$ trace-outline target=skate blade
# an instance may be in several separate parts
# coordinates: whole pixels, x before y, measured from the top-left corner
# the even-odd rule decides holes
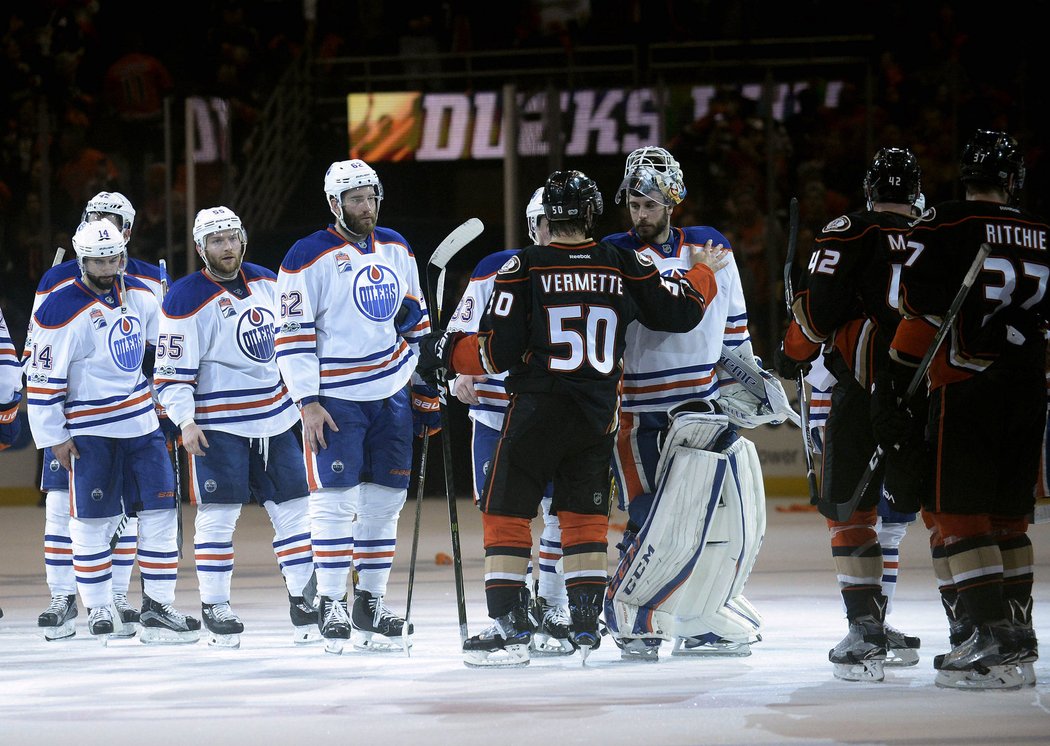
[[[336,655],[342,655],[347,640],[343,638],[324,638],[324,649],[326,653]]]
[[[1033,662],[1022,662],[1020,665],[1022,676],[1024,680],[1024,685],[1029,687],[1036,686],[1037,681]]]
[[[579,649],[581,656],[581,664],[586,667],[588,659],[592,653],[596,648],[596,646],[581,645]]]
[[[103,632],[105,633],[92,634],[92,637],[100,643],[101,647],[108,647],[109,638],[113,635],[109,632]]]
[[[884,681],[883,660],[873,660],[857,663],[834,663],[834,677],[846,681],[864,681],[879,682]]]
[[[374,633],[363,633],[356,630],[352,636],[353,646],[356,651],[375,653],[381,653],[402,652],[407,648],[402,637],[390,638]],[[407,638],[407,647],[412,648],[412,638],[410,634]]]
[[[524,667],[530,664],[528,645],[521,644],[508,646],[503,649],[492,651],[464,651],[464,663],[467,667],[476,668],[485,668],[498,667],[505,668]]]
[[[919,654],[915,648],[904,648],[900,649],[894,648],[887,649],[887,657],[885,662],[885,666],[890,667],[907,667],[916,665],[919,661]]]
[[[44,636],[47,641],[57,641],[70,639],[76,636],[75,624],[75,620],[71,620],[63,624],[52,627],[44,627]]]
[[[747,657],[751,655],[751,643],[725,643],[705,644],[687,648],[682,638],[678,638],[670,655],[681,657]]]
[[[208,645],[212,647],[232,649],[239,649],[241,643],[239,634],[209,634]]]
[[[938,670],[935,680],[935,685],[942,688],[949,688],[965,690],[1015,690],[1027,685],[1026,677],[1019,665],[998,665],[987,667],[987,673],[980,673],[974,669],[958,671],[954,670]]]
[[[139,636],[140,641],[144,644],[171,645],[192,644],[198,642],[200,636],[198,630],[178,631],[172,630],[165,628],[143,627]]]
[[[531,654],[537,656],[543,657],[562,656],[572,655],[576,650],[575,646],[567,639],[561,639],[543,635],[535,634],[531,643]]]
[[[311,645],[321,643],[324,639],[315,625],[294,626],[293,635],[293,643],[297,645]]]

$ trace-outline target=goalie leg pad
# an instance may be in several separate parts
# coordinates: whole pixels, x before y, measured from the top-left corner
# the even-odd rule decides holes
[[[746,643],[757,640],[762,621],[761,617],[743,595],[743,590],[757,557],[764,535],[766,523],[765,496],[756,447],[751,441],[740,437],[724,453],[730,470],[717,505],[712,513],[705,546],[691,574],[681,588],[675,610],[675,632],[681,638],[713,633],[730,643]]]
[[[691,442],[709,442],[725,428],[725,417],[720,418],[719,427],[712,428],[704,415],[686,415],[697,419],[691,426],[676,419],[672,425],[661,461],[661,476],[653,507],[644,525],[628,546],[610,583],[606,603],[606,620],[616,638],[642,637],[672,639],[674,599],[680,587],[690,576],[703,548],[711,514],[717,505],[728,471],[728,459],[722,454],[701,450],[684,444]]]

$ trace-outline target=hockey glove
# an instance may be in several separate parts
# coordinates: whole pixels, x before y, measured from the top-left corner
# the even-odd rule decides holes
[[[773,359],[774,363],[774,367],[778,375],[787,380],[795,380],[799,374],[805,375],[810,369],[810,361],[799,361],[787,355],[782,341],[778,348],[775,350]]]
[[[395,317],[395,327],[398,334],[404,336],[418,325],[422,318],[423,312],[418,301],[406,296]]]
[[[10,446],[18,439],[21,429],[21,423],[18,417],[18,409],[21,395],[17,393],[15,401],[6,404],[0,405],[0,450],[4,450]]]
[[[411,390],[411,399],[414,430],[416,437],[423,437],[424,434],[434,435],[441,431],[440,407],[438,390],[430,386],[420,385],[412,385]]]
[[[892,361],[887,368],[877,373],[875,377],[872,391],[870,407],[872,430],[876,440],[885,450],[892,449],[905,440],[915,427],[914,416],[911,410],[902,402],[912,375],[912,369]]]
[[[450,367],[449,363],[455,343],[463,334],[459,332],[439,331],[433,331],[420,339],[418,350],[419,359],[417,365],[416,372],[429,386],[436,386],[438,382],[447,380],[450,372]]]

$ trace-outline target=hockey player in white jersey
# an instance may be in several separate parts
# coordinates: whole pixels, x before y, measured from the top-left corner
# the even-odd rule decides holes
[[[571,642],[569,613],[562,559],[561,532],[557,516],[550,513],[552,494],[550,484],[542,500],[544,526],[541,534],[535,597],[531,611],[537,628],[533,635],[531,645],[533,655],[562,655],[574,653],[575,647]],[[504,385],[507,373],[481,376],[459,375],[452,382],[452,391],[460,401],[469,406],[468,416],[472,424],[472,441],[473,487],[475,503],[479,500],[501,430],[509,398]],[[450,330],[475,333],[493,290],[496,273],[518,249],[495,252],[481,260],[475,269],[448,325]],[[548,244],[550,236],[543,210],[542,187],[535,191],[526,208],[526,219],[530,240],[537,244]]]
[[[276,275],[266,268],[244,261],[248,237],[239,217],[224,205],[198,211],[192,234],[205,268],[174,283],[164,300],[154,378],[159,400],[181,432],[183,446],[189,455],[190,498],[196,505],[194,548],[203,619],[212,646],[239,647],[243,624],[231,607],[231,583],[234,566],[234,530],[243,504],[254,502],[265,507],[274,528],[273,549],[286,583],[296,643],[319,641],[316,611],[307,588],[313,571],[306,476],[296,432],[298,413],[280,376],[275,359],[274,338],[277,314]]]
[[[44,449],[40,488],[45,494],[44,558],[46,579],[51,595],[50,606],[37,618],[47,640],[67,639],[75,635],[76,601],[76,587],[69,530],[69,475],[59,464],[49,449]],[[119,635],[133,636],[138,628],[138,609],[129,602],[127,596],[136,555],[137,517],[129,516],[113,550],[113,571],[114,605],[123,622]],[[131,238],[136,212],[130,201],[120,192],[100,192],[87,201],[81,219],[84,223],[106,218],[117,225],[128,242]],[[34,300],[33,313],[50,293],[79,279],[81,273],[78,260],[74,257],[49,268],[40,279]],[[124,276],[136,278],[152,290],[159,300],[163,297],[159,266],[128,256]]]
[[[735,435],[735,429],[783,419],[762,412],[759,400],[718,365],[724,345],[758,368],[751,351],[747,311],[736,262],[717,274],[718,293],[698,327],[681,335],[653,331],[637,323],[629,326],[624,361],[622,409],[613,469],[622,505],[628,516],[619,569],[611,580],[604,614],[624,659],[656,660],[662,639],[675,640],[674,655],[749,655],[750,643],[759,639],[760,618],[740,593],[755,560],[765,528],[764,497],[761,474],[753,444]],[[642,147],[629,154],[616,202],[625,201],[633,229],[608,236],[603,240],[650,258],[664,276],[686,272],[691,247],[713,244],[729,248],[729,240],[709,226],[673,227],[670,222],[673,210],[687,194],[682,172],[672,154],[660,147]],[[731,510],[740,518],[731,536],[723,536],[722,504],[731,501],[723,481],[659,485],[677,447],[698,452],[728,463],[744,490],[733,492]],[[629,579],[649,562],[651,544],[672,539],[662,532],[697,531],[702,545],[674,566],[665,558],[659,563],[667,578],[648,568],[646,579],[655,583],[647,593]],[[704,414],[688,413],[689,427],[673,429],[672,409],[697,410],[696,402],[716,402],[723,416],[712,414],[711,427],[701,439],[689,431]],[[683,454],[676,466],[694,480],[706,480],[707,461],[696,472]],[[720,505],[705,521],[695,506],[697,498]],[[671,431],[682,434],[680,443],[669,438]]]
[[[0,451],[10,447],[20,434],[21,426],[17,416],[22,397],[22,373],[18,357],[5,318],[0,310]]]
[[[324,177],[324,192],[335,222],[293,244],[278,272],[277,288],[280,295],[280,327],[276,340],[278,366],[302,417],[305,461],[310,491],[311,532],[317,580],[320,626],[329,652],[338,653],[353,631],[356,648],[384,652],[411,644],[412,627],[383,603],[395,552],[397,523],[406,499],[412,459],[413,429],[439,428],[436,392],[414,376],[418,339],[431,328],[414,256],[403,235],[376,224],[384,190],[374,169],[357,159],[332,163]],[[357,576],[352,610],[348,612],[346,591],[352,563]]]
[[[89,612],[88,631],[104,640],[122,625],[113,605],[111,536],[126,508],[139,515],[139,555],[144,593],[140,615],[142,642],[196,642],[200,622],[173,609],[178,560],[174,477],[148,382],[141,369],[147,346],[157,344],[159,306],[153,292],[137,278],[120,276],[126,260],[126,240],[121,229],[106,219],[81,224],[72,238],[82,278],[52,292],[34,313],[26,353],[27,396],[30,425],[38,448],[50,448],[62,467],[70,473],[70,535],[78,591]]]

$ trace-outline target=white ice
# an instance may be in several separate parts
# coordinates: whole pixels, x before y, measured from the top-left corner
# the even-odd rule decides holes
[[[833,678],[826,652],[846,633],[823,520],[816,513],[786,510],[799,501],[770,498],[767,536],[745,594],[765,617],[763,639],[748,659],[672,659],[669,646],[656,664],[625,663],[608,638],[583,667],[578,657],[534,659],[527,669],[469,670],[462,663],[452,566],[435,564],[437,552],[451,552],[445,500],[426,499],[411,613],[417,631],[413,653],[329,655],[320,646],[293,647],[285,593],[271,550],[267,518],[261,508],[247,506],[237,528],[233,605],[246,627],[239,650],[211,648],[204,643],[163,648],[114,639],[106,649],[88,635],[82,603],[75,639],[46,643],[35,621],[48,602],[41,548],[44,514],[36,507],[0,507],[0,744],[110,744],[135,746],[333,743],[343,745],[447,744],[489,746],[567,744],[949,744],[1050,743],[1050,663],[1037,662],[1038,686],[1012,692],[961,692],[934,687],[933,655],[948,649],[946,624],[936,593],[923,526],[913,525],[902,545],[901,576],[891,623],[922,638],[921,662],[915,668],[889,669],[883,683],[846,683]],[[480,519],[471,502],[458,503],[470,633],[487,626],[483,594]],[[1040,524],[1030,529],[1036,552],[1035,623],[1039,638],[1050,641],[1050,529]],[[387,597],[392,608],[404,610],[414,514],[411,500],[401,518],[398,556]],[[181,564],[176,606],[200,616],[190,535]],[[194,507],[185,507],[185,524],[192,527]],[[136,570],[131,595],[138,599]]]

